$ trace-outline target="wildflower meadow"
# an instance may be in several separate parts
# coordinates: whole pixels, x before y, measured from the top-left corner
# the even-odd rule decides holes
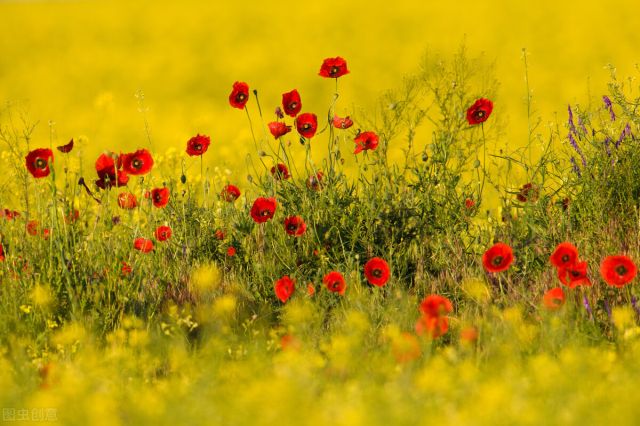
[[[128,140],[71,132],[34,113],[23,101],[3,97],[0,113],[0,163],[4,169],[0,196],[0,424],[148,425],[361,425],[636,424],[640,413],[640,312],[637,270],[640,255],[640,86],[637,68],[626,77],[607,64],[607,81],[592,85],[581,101],[563,100],[556,115],[541,116],[529,76],[529,50],[519,49],[522,118],[516,131],[501,100],[504,90],[488,45],[482,52],[458,38],[454,49],[415,54],[415,66],[368,105],[360,106],[353,87],[363,90],[368,71],[335,44],[330,55],[312,52],[313,63],[293,79],[269,74],[272,87],[264,88],[238,72],[215,75],[216,95],[207,96],[212,110],[225,112],[212,121],[237,138],[227,141],[200,117],[167,138],[154,131],[152,91],[132,90],[135,107],[119,119],[143,129],[139,137]],[[54,15],[68,8],[47,3],[28,7],[50,9]],[[0,5],[14,12],[27,5]],[[268,66],[278,69],[278,57],[274,55]],[[203,45],[202,55],[215,55]]]

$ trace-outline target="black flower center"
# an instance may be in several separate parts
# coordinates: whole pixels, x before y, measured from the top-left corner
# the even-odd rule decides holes
[[[47,166],[47,162],[45,159],[41,158],[37,158],[34,164],[37,169],[45,169]]]
[[[330,70],[329,74],[333,76],[334,75],[339,73],[340,69],[338,66],[332,66]]]
[[[162,201],[162,197],[160,193],[159,192],[155,194],[154,199],[157,203],[158,202]]]
[[[269,216],[270,215],[270,211],[268,210],[263,210],[260,212],[260,216],[265,217]]]
[[[616,273],[621,276],[623,276],[628,272],[627,268],[623,265],[618,265],[615,269]]]
[[[143,163],[140,159],[136,158],[132,161],[132,164],[133,168],[138,169],[142,168]]]
[[[476,119],[480,119],[484,117],[485,115],[485,111],[481,110],[475,110],[473,114]]]
[[[561,257],[561,261],[564,263],[568,262],[570,260],[570,256],[567,254],[565,254]]]
[[[492,263],[495,266],[499,266],[501,265],[503,261],[503,257],[501,256],[497,256],[493,258]]]
[[[380,278],[382,275],[382,270],[380,269],[375,269],[372,271],[372,275],[376,278]]]
[[[298,227],[297,224],[293,223],[289,223],[287,227],[287,228],[289,231],[293,231],[297,230]]]
[[[296,103],[298,102],[291,102],[289,105],[289,109],[293,110],[294,109],[296,108],[298,104]]]
[[[241,102],[245,100],[246,98],[246,94],[244,93],[238,93],[236,97],[236,101]]]
[[[577,278],[581,276],[581,273],[580,272],[575,270],[571,270],[570,273],[572,276],[573,277]]]
[[[202,145],[198,143],[197,143],[193,145],[194,150],[199,151],[203,150],[202,149]]]
[[[302,127],[304,129],[302,130],[307,130],[311,129],[312,125],[308,123],[304,123]]]

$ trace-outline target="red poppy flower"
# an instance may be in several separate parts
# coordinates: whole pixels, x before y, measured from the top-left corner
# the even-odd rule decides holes
[[[113,179],[111,177],[107,177],[103,179],[99,179],[95,181],[96,186],[97,186],[101,189],[105,189],[112,186],[116,185],[117,187],[126,186],[129,180],[129,176],[123,171],[119,171],[117,175],[117,185],[116,182],[116,178],[114,174]]]
[[[547,291],[543,296],[543,303],[546,308],[550,310],[558,310],[565,302],[565,294],[561,287],[557,287]]]
[[[349,73],[350,72],[347,68],[347,63],[343,58],[339,57],[333,58],[326,58],[323,62],[319,74],[320,76],[328,78],[337,78]]]
[[[121,274],[124,276],[128,276],[132,271],[132,267],[127,263],[123,261],[122,264],[121,270]]]
[[[79,210],[75,209],[71,210],[73,211],[68,212],[64,219],[65,219],[65,223],[69,224],[75,222],[79,219],[80,214]]]
[[[39,230],[39,222],[36,220],[30,220],[26,225],[26,227],[27,233],[34,236],[38,234]]]
[[[492,111],[493,107],[493,102],[487,99],[480,98],[470,107],[468,109],[466,115],[467,120],[470,125],[474,125],[482,123],[488,119]]]
[[[274,177],[275,179],[280,180],[285,179],[285,180],[290,178],[290,174],[288,169],[286,165],[281,163],[276,164],[278,165],[272,167],[271,169],[271,173]]]
[[[295,280],[293,280],[288,276],[284,276],[275,282],[274,289],[276,296],[282,303],[286,303],[286,301],[290,298],[293,293],[295,289]]]
[[[125,192],[118,194],[118,204],[120,208],[130,210],[136,208],[138,204],[135,195],[131,193]]]
[[[0,217],[4,217],[7,220],[12,220],[17,217],[21,215],[20,214],[18,211],[12,211],[8,209],[1,210],[0,208]]]
[[[111,153],[110,154],[102,153],[97,159],[95,164],[95,168],[99,178],[103,178],[105,176],[115,175],[116,171],[114,157],[115,154]],[[118,168],[122,167],[121,166],[120,157],[116,157],[118,158]]]
[[[221,198],[226,201],[228,202],[232,202],[236,200],[240,197],[241,193],[238,187],[234,185],[230,184],[228,184],[228,185],[224,187],[221,193]]]
[[[121,156],[123,170],[129,174],[134,175],[143,175],[147,173],[152,169],[154,162],[152,157],[148,150],[144,149],[140,149],[132,153],[125,154]]]
[[[229,246],[227,249],[227,253],[226,251],[227,256],[232,257],[236,255],[236,248],[232,246]]]
[[[225,235],[223,231],[219,229],[217,229],[214,233],[214,237],[219,240],[223,240],[225,237]]]
[[[420,306],[420,310],[423,316],[432,317],[445,315],[453,311],[453,307],[450,301],[445,297],[438,295],[429,295],[421,302]]]
[[[244,109],[249,97],[249,87],[247,83],[241,82],[235,82],[233,85],[233,89],[229,97],[229,102],[232,107],[240,109]]]
[[[307,295],[310,297],[312,297],[315,293],[316,292],[315,287],[313,283],[308,283],[307,286]]]
[[[39,222],[36,220],[30,220],[26,225],[26,229],[27,233],[34,236],[38,235],[38,233],[41,233],[41,236],[45,239],[47,239],[50,235],[50,230],[47,228],[41,229],[40,226]]]
[[[186,151],[188,155],[193,156],[201,156],[207,151],[210,144],[210,137],[205,135],[201,135],[197,134],[197,135],[193,137],[188,140],[187,145]]]
[[[381,287],[387,284],[390,274],[390,270],[388,265],[386,261],[382,258],[374,257],[367,262],[364,267],[364,273],[367,280],[372,285]]]
[[[637,273],[637,268],[633,261],[629,257],[622,255],[618,255],[616,256],[608,256],[602,261],[600,271],[602,278],[606,281],[608,285],[620,288],[629,283],[634,279]]]
[[[134,241],[134,248],[144,253],[147,253],[153,250],[154,246],[153,241],[149,239],[141,238],[136,238]]]
[[[50,164],[53,160],[53,154],[51,150],[47,148],[40,148],[32,151],[25,157],[27,170],[31,173],[33,177],[37,178],[41,178],[49,176],[50,172]]]
[[[500,272],[508,269],[513,261],[513,251],[509,245],[502,243],[496,243],[483,254],[482,260],[484,268],[489,272]]]
[[[305,233],[307,228],[306,224],[302,218],[298,216],[289,216],[284,221],[284,227],[287,234],[294,236],[300,236]]]
[[[476,206],[474,205],[476,204],[474,200],[469,198],[466,198],[465,201],[465,206],[468,210],[472,210],[471,209]]]
[[[171,238],[172,234],[172,229],[168,226],[166,226],[162,225],[164,226],[159,226],[155,231],[155,236],[158,241],[165,241]]]
[[[340,294],[340,295],[344,295],[346,288],[346,283],[344,278],[341,273],[336,271],[332,271],[327,274],[323,277],[323,282],[329,291]]]
[[[295,117],[300,111],[302,106],[301,101],[300,95],[296,89],[295,89],[290,92],[284,93],[282,96],[282,103],[285,113],[291,117]]]
[[[99,179],[94,183],[101,189],[106,189],[107,187],[118,186],[116,187],[125,186],[129,180],[128,174],[120,169],[122,165],[120,157],[117,157],[117,170],[113,152],[110,155],[103,153],[96,159],[95,168]]]
[[[318,191],[322,189],[322,182],[324,175],[322,171],[318,171],[316,174],[309,177],[306,184],[309,189],[316,191]]]
[[[445,334],[448,330],[448,326],[449,324],[447,316],[422,316],[416,321],[415,328],[416,334],[421,335],[428,335],[431,339],[435,339]]]
[[[377,148],[379,140],[378,136],[376,133],[369,131],[365,132],[361,132],[354,140],[356,144],[356,148],[353,154],[357,154],[365,150],[374,150]]]
[[[470,344],[475,343],[479,337],[479,333],[477,328],[473,326],[471,326],[464,328],[460,333],[460,340],[465,343]]]
[[[550,263],[557,268],[566,268],[572,265],[577,262],[578,256],[578,251],[576,247],[572,244],[568,242],[565,242],[558,244],[556,248],[550,257]]]
[[[156,207],[161,208],[165,207],[168,203],[170,196],[170,190],[166,186],[162,188],[156,188],[152,189],[151,194],[152,203]]]
[[[260,197],[255,200],[253,204],[250,212],[251,216],[256,223],[263,223],[271,219],[274,215],[276,208],[277,204],[275,198],[268,198]]]
[[[566,267],[561,267],[557,269],[557,273],[558,277],[562,284],[566,285],[570,288],[574,288],[578,286],[591,286],[591,282],[587,276],[587,265],[588,267],[586,260],[581,262],[577,262]]]
[[[1,243],[0,244],[0,262],[4,261],[5,260],[5,256],[4,249]]]
[[[315,134],[317,130],[317,116],[312,113],[303,113],[297,117],[295,122],[297,130],[300,135],[308,139],[312,138]]]
[[[332,123],[335,128],[342,129],[347,129],[351,127],[354,123],[352,119],[351,120],[349,116],[344,117],[346,118],[341,118],[337,116],[333,116]]]
[[[275,139],[277,139],[283,136],[291,131],[291,126],[286,125],[284,122],[269,122],[268,125],[270,133],[272,134]]]
[[[301,347],[301,341],[294,336],[290,334],[286,334],[281,337],[280,342],[280,346],[283,351],[287,350],[291,351],[299,351]]]
[[[538,200],[539,194],[539,190],[537,186],[531,183],[527,183],[521,187],[519,192],[516,197],[518,201],[523,203],[528,202],[534,202]]]
[[[68,153],[72,150],[74,146],[74,142],[73,137],[67,144],[59,146],[57,146],[57,150],[63,153]]]

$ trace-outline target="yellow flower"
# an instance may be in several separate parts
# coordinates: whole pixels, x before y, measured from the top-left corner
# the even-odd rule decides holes
[[[44,286],[37,283],[31,292],[31,298],[34,304],[43,308],[47,307],[51,304],[53,300],[53,296],[51,290],[49,286]]]

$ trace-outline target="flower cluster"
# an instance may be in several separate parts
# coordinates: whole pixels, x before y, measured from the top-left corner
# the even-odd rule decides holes
[[[449,321],[447,315],[453,311],[453,306],[448,298],[438,295],[428,295],[420,304],[420,309],[421,315],[415,326],[416,333],[419,335],[426,335],[433,339],[443,336],[449,330]]]

